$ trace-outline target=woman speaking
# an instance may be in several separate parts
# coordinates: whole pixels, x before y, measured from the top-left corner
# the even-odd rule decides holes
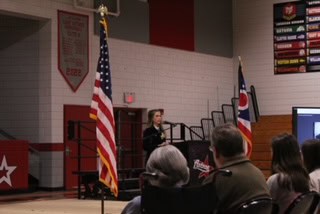
[[[156,148],[160,146],[167,145],[166,140],[166,135],[164,130],[162,126],[162,114],[160,110],[161,109],[153,109],[148,112],[148,128],[145,129],[143,133],[143,148],[146,152],[146,156],[145,163],[147,163],[147,161],[150,155]]]

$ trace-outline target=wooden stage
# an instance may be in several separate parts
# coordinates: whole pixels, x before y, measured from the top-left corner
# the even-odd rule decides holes
[[[39,193],[5,196],[0,196],[0,213],[3,214],[90,214],[101,214],[101,200],[87,199],[77,199],[75,194],[69,194],[58,192],[60,193],[50,193],[48,196],[48,193]],[[104,203],[104,214],[120,214],[122,210],[128,202],[127,201],[105,200]]]
[[[51,199],[49,200],[42,200],[28,201],[12,202],[0,203],[0,213],[7,214],[90,214],[101,214],[101,201],[97,200],[89,200],[67,199]],[[104,214],[120,214],[122,210],[127,203],[128,202],[116,201],[104,201]]]

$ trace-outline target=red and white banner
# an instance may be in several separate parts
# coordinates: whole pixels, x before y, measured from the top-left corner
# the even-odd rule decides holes
[[[60,72],[63,76],[73,91],[76,91],[88,73],[89,69],[89,60],[88,29],[88,16],[67,12],[62,11],[58,11],[58,68]]]

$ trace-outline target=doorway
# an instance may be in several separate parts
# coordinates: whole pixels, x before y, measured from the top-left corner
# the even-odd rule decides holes
[[[143,125],[142,121],[143,115],[143,109],[135,108],[123,108],[115,107],[114,110],[114,114],[116,126],[116,135],[115,135],[118,148],[118,168],[121,169],[140,168],[144,167],[144,156],[142,142],[142,133]]]
[[[79,182],[78,175],[72,172],[79,171],[93,171],[97,170],[97,162],[96,139],[96,122],[89,117],[90,106],[66,105],[64,107],[64,146],[65,150],[64,155],[64,179],[65,189],[73,189],[77,187]],[[75,123],[71,123],[72,120]],[[81,159],[78,159],[80,155]]]
[[[89,117],[90,106],[68,105],[64,105],[64,146],[65,150],[64,155],[64,181],[65,189],[72,189],[77,187],[79,182],[77,174],[74,174],[75,171],[79,171],[78,158],[79,154],[82,158],[80,160],[80,171],[92,171],[97,170],[96,134],[96,122]],[[144,155],[142,147],[143,113],[146,110],[131,108],[124,108],[114,107],[115,129],[115,135],[118,153],[117,162],[117,169],[125,169],[140,168],[144,167]],[[76,122],[71,125],[70,121]],[[83,146],[79,147],[80,142]]]

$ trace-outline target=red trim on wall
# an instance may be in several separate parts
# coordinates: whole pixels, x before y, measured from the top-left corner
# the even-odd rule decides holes
[[[41,152],[51,152],[55,151],[56,152],[60,151],[64,151],[64,144],[62,143],[31,143],[30,146],[35,149]]]
[[[169,47],[187,50],[194,51],[194,0],[160,0],[149,0],[150,38],[150,44],[151,44]]]

